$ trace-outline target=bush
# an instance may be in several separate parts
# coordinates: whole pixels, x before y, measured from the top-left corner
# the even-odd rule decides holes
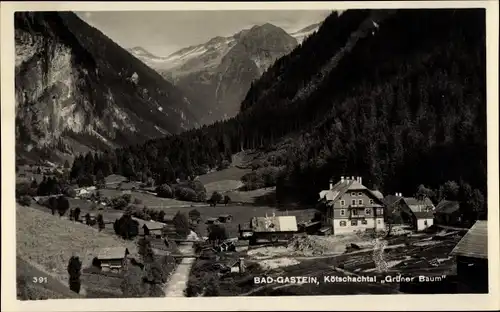
[[[113,198],[111,201],[111,207],[117,210],[123,210],[127,207],[130,202],[130,199],[131,198],[127,197],[124,196],[129,194],[124,194],[124,195],[117,197]],[[127,198],[128,198],[128,202],[127,199]]]
[[[224,197],[219,193],[215,191],[214,191],[211,196],[209,200],[210,204],[214,206],[218,203],[221,203],[223,201]]]
[[[32,200],[30,196],[24,195],[19,198],[18,203],[23,206],[30,206],[32,202]]]
[[[267,187],[271,187],[276,186],[277,181],[279,177],[283,171],[282,167],[267,166],[261,167],[249,173],[244,175],[241,179],[244,184],[243,190],[248,191],[262,188]]]
[[[79,293],[80,292],[81,284],[80,280],[82,263],[77,256],[72,256],[69,261],[68,265],[67,270],[69,274],[69,286],[71,290],[77,293]]]
[[[211,225],[208,229],[208,240],[214,242],[226,240],[228,237],[227,233],[225,228],[219,225]]]
[[[69,200],[64,196],[59,196],[57,199],[57,203],[56,204],[57,206],[57,210],[60,216],[63,216],[69,208],[70,207]]]
[[[156,192],[158,197],[167,198],[171,198],[173,197],[173,193],[172,189],[169,185],[165,184],[163,184],[156,187]]]
[[[190,220],[195,220],[200,218],[201,217],[201,213],[197,210],[195,209],[193,209],[189,211],[188,215]]]
[[[198,196],[194,190],[188,187],[182,186],[176,186],[174,190],[174,197],[179,200],[196,202],[197,200],[198,202]]]

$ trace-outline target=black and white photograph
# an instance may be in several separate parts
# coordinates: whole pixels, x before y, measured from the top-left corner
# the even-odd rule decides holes
[[[15,203],[1,209],[15,210],[15,225],[10,221],[15,242],[15,289],[17,301],[185,297],[269,297],[437,294],[492,294],[491,266],[498,266],[498,258],[489,261],[490,239],[488,226],[498,232],[498,192],[498,171],[492,177],[490,162],[498,162],[498,144],[493,155],[488,143],[499,138],[488,128],[499,120],[488,113],[487,88],[487,11],[486,7],[386,8],[328,8],[290,9],[294,4],[282,5],[282,9],[214,9],[206,2],[207,9],[147,10],[97,10],[12,10],[13,30],[13,103],[2,102],[2,116],[7,105],[16,119],[10,120],[14,151],[1,150],[15,155]]]

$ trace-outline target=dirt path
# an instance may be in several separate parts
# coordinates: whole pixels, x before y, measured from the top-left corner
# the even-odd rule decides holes
[[[301,256],[291,257],[298,260],[307,260],[316,259],[333,258],[343,256],[348,256],[365,253],[372,252],[376,249],[373,248],[369,248],[371,249],[364,249],[357,251],[347,253],[331,254],[327,255],[311,256]],[[405,247],[405,244],[398,244],[396,245],[387,246],[383,249],[385,250],[390,249],[394,249],[400,247]]]
[[[185,297],[184,291],[187,286],[189,275],[192,267],[195,261],[195,258],[183,258],[181,263],[177,267],[167,283],[164,288],[165,297]],[[185,254],[190,254],[194,253],[192,244],[188,244],[190,245],[179,246],[180,253]]]

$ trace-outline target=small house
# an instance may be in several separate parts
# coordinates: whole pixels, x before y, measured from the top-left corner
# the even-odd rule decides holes
[[[130,254],[127,248],[123,247],[111,247],[109,248],[104,248],[100,250],[97,257],[96,257],[100,265],[101,270],[106,271],[113,271],[117,272],[121,271],[125,266],[126,268],[128,254]]]
[[[424,211],[420,212],[416,211],[418,212],[413,212],[412,217],[412,224],[413,228],[417,231],[423,231],[430,227],[434,224],[434,215],[432,211]]]
[[[227,214],[223,214],[218,217],[218,220],[222,223],[229,223],[231,222],[233,217],[231,216],[233,215]]]
[[[229,267],[231,273],[244,273],[245,271],[245,266],[243,257],[238,259],[236,259],[230,262],[229,262],[227,266]]]
[[[460,225],[462,220],[461,221],[460,203],[457,201],[443,200],[436,206],[435,213],[435,217],[436,223],[446,225]]]
[[[459,242],[452,251],[451,255],[456,257],[456,266],[458,281],[459,292],[476,293],[488,293],[488,240],[487,221],[476,221],[476,222]]]
[[[206,224],[218,224],[220,223],[219,218],[215,218],[211,217],[209,218],[207,218]]]
[[[140,223],[144,224],[139,228],[139,235],[142,236],[148,235],[155,238],[161,238],[163,234],[163,229],[165,226],[165,224],[158,222],[154,222],[141,220]]]
[[[403,197],[401,193],[397,193],[398,200],[392,204],[391,209],[399,211],[403,222],[412,226],[414,230],[421,231],[433,225],[434,221],[434,213],[435,207],[431,200],[426,197],[421,199],[417,199],[413,197]]]

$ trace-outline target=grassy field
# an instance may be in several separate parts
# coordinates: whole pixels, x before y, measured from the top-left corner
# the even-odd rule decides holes
[[[83,296],[77,294],[69,289],[67,285],[62,284],[59,280],[55,279],[50,275],[36,268],[21,258],[17,256],[16,261],[17,296],[19,300],[30,300],[53,299],[83,298]],[[42,283],[34,283],[34,278],[38,278],[38,281],[42,281]]]
[[[83,262],[83,267],[89,266],[92,259],[96,256],[99,249],[107,247],[125,246],[129,249],[132,255],[136,254],[136,243],[122,240],[114,236],[98,232],[98,230],[85,225],[67,220],[33,208],[16,206],[16,222],[17,256],[30,262],[36,263],[45,269],[48,273],[58,277],[59,280],[67,281],[68,275],[66,270],[68,262],[73,254],[78,255]]]
[[[193,207],[200,206],[206,206],[206,203],[198,203],[183,201],[178,200],[169,198],[161,198],[154,195],[142,192],[134,191],[130,191],[132,202],[132,204],[136,198],[141,201],[141,205],[145,205],[152,208],[168,207],[172,207],[193,206]],[[101,189],[100,192],[102,197],[113,198],[123,195],[122,191],[118,190],[110,189]]]

